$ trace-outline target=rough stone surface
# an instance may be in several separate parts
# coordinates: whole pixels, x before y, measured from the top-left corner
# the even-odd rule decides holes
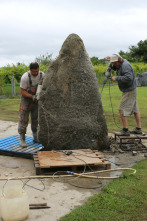
[[[38,137],[40,141],[44,146],[46,150],[55,149],[84,149],[88,148],[93,149],[104,149],[108,148],[108,134],[107,127],[103,111],[96,75],[89,57],[85,49],[83,42],[79,36],[71,33],[65,41],[56,60],[52,62],[47,71],[44,78],[43,83],[42,91],[40,95],[39,108],[39,118]]]

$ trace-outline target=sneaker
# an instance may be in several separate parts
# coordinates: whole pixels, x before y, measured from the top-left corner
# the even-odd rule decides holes
[[[135,128],[131,131],[130,132],[130,133],[135,134],[142,134],[142,130],[140,129]]]
[[[130,136],[130,131],[128,130],[129,131],[124,131],[123,129],[119,132],[115,132],[115,135],[122,136]]]

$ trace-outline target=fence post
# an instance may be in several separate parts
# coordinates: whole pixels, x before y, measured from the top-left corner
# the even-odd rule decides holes
[[[12,88],[12,96],[15,96],[16,95],[15,90],[15,80],[13,75],[11,75]]]

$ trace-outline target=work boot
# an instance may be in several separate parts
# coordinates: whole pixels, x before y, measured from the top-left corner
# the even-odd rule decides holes
[[[115,132],[115,135],[122,136],[130,136],[130,131],[128,130],[126,131],[122,129],[122,130],[119,131],[121,132]]]
[[[33,132],[33,139],[34,137],[33,142],[38,143],[40,143],[37,137],[37,132]]]
[[[135,128],[134,129],[130,131],[130,133],[135,134],[142,134],[142,132],[141,128],[138,129],[137,127]]]
[[[25,141],[25,134],[23,133],[21,134],[20,135],[20,146],[24,148],[28,146],[27,145]]]

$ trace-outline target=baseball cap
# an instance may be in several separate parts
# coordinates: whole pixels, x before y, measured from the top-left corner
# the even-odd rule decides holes
[[[110,58],[110,62],[115,62],[119,60],[119,56],[117,54],[113,54]]]

